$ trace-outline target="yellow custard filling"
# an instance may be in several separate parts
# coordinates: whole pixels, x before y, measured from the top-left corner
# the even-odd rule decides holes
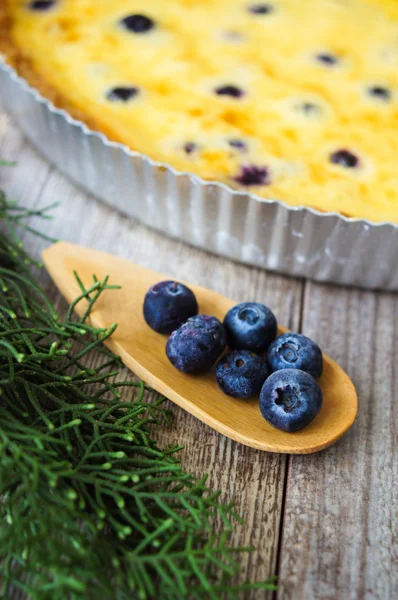
[[[292,205],[303,205],[374,221],[398,221],[398,0],[199,0],[0,0],[0,8],[8,19],[8,42],[1,44],[7,58],[10,47],[29,62],[30,68],[48,88],[56,92],[59,100],[111,138],[181,171],[186,171]]]

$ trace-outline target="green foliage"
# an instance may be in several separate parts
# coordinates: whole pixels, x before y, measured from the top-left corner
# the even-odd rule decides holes
[[[94,279],[91,289],[82,289],[81,298],[89,299],[89,309],[80,321],[72,315],[74,304],[63,320],[35,281],[33,263],[25,253],[13,227],[23,225],[23,219],[32,214],[46,215],[44,211],[29,212],[7,203],[4,195],[0,195],[0,219],[9,231],[0,236],[0,595],[5,598],[15,586],[25,591],[28,598],[59,600],[83,598],[107,600],[128,598],[165,600],[234,598],[247,589],[275,589],[271,583],[232,585],[239,570],[239,549],[228,546],[228,536],[238,519],[231,505],[222,504],[206,485],[206,477],[198,479],[183,470],[176,456],[177,447],[160,450],[150,435],[150,428],[160,426],[170,418],[162,397],[149,404],[144,397],[147,389],[143,382],[123,381],[120,360],[101,344],[115,329],[93,329],[87,321],[88,312],[101,293],[110,286]],[[223,534],[213,534],[215,519],[224,523]]]

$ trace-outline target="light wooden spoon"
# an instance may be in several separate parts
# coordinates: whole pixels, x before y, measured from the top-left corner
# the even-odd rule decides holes
[[[261,450],[282,453],[306,454],[324,449],[343,435],[354,422],[357,412],[357,395],[353,384],[347,374],[328,356],[324,356],[324,371],[320,380],[324,398],[322,409],[310,425],[297,433],[288,433],[277,430],[266,422],[261,415],[258,400],[237,400],[223,394],[217,385],[213,371],[203,375],[185,375],[176,370],[169,362],[165,353],[165,345],[167,337],[156,333],[144,322],[142,308],[145,293],[152,284],[170,277],[147,269],[115,256],[61,241],[43,252],[44,263],[58,288],[70,303],[81,293],[73,273],[76,270],[87,289],[92,285],[94,273],[100,280],[109,275],[109,284],[118,284],[123,287],[119,290],[106,290],[99,299],[90,316],[91,322],[95,327],[106,327],[117,321],[118,328],[106,344],[120,356],[126,366],[155,389],[199,419],[221,433],[241,443]],[[196,295],[201,313],[217,316],[221,320],[234,302],[208,289],[188,284]],[[75,308],[81,315],[87,305],[85,299]],[[280,326],[279,333],[287,331]]]

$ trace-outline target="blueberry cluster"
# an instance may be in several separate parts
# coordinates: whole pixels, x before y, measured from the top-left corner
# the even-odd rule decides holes
[[[223,322],[213,316],[198,313],[198,305],[194,293],[183,284],[173,281],[162,281],[151,287],[145,296],[143,309],[145,322],[157,332],[171,334],[166,344],[166,354],[173,366],[183,373],[190,374],[208,372],[218,359],[215,378],[221,390],[231,397],[243,399],[259,396],[261,414],[269,424],[284,431],[294,432],[308,425],[320,411],[322,404],[322,392],[316,380],[322,375],[323,363],[321,350],[313,341],[301,334],[287,333],[277,336],[277,321],[272,311],[262,303],[246,302],[235,305],[227,313]]]

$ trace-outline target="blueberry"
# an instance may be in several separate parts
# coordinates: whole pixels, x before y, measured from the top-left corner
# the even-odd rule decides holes
[[[215,317],[204,315],[198,315],[191,318],[178,329],[172,333],[166,345],[166,354],[172,364],[179,370],[184,373],[193,373],[208,371],[226,347],[226,333],[223,324]]]
[[[258,185],[269,185],[270,183],[269,170],[265,167],[261,167],[254,165],[245,165],[241,167],[241,171],[237,177],[236,176],[234,180],[241,185],[247,186]]]
[[[244,94],[243,90],[234,85],[224,85],[224,86],[217,87],[215,91],[217,95],[225,96],[229,96],[235,98],[241,98]]]
[[[127,102],[128,101],[139,93],[139,88],[130,86],[128,87],[115,87],[110,90],[107,95],[107,99],[111,101]]]
[[[368,89],[368,94],[372,96],[384,101],[386,101],[390,100],[391,94],[390,90],[387,88],[380,86],[373,86],[369,88]]]
[[[241,151],[245,151],[247,150],[247,146],[245,142],[239,139],[230,139],[228,142],[230,146]]]
[[[269,374],[268,366],[264,358],[252,353],[247,350],[233,350],[222,357],[216,368],[216,378],[219,386],[225,394],[237,398],[249,398],[253,396],[258,395],[265,380]]]
[[[33,0],[29,5],[29,9],[32,10],[44,11],[48,10],[53,7],[56,3],[56,0]]]
[[[242,40],[242,34],[236,31],[226,31],[223,36],[225,38],[224,39],[234,42]]]
[[[323,361],[321,349],[310,339],[304,335],[293,333],[285,333],[275,339],[268,348],[267,359],[272,371],[284,369],[299,369],[307,372],[316,379],[321,375],[323,367]]]
[[[322,393],[321,389],[313,377],[304,371],[297,369],[285,369],[272,373],[266,380],[260,392],[260,411],[267,422],[279,429],[288,432],[294,432],[308,425],[320,411],[322,404]]]
[[[195,151],[197,147],[195,143],[193,142],[187,142],[184,146],[184,150],[186,154],[190,154],[194,152]]]
[[[170,333],[179,327],[189,318],[197,314],[198,310],[198,305],[194,294],[189,288],[182,284],[174,281],[167,280],[158,283],[152,286],[145,295],[143,310],[145,320],[151,328],[160,333]]]
[[[148,17],[144,15],[138,14],[130,15],[122,19],[121,23],[128,31],[139,34],[147,32],[154,28],[155,24],[153,20]]]
[[[328,66],[333,66],[337,64],[338,62],[338,58],[334,55],[327,53],[321,53],[316,56],[316,57],[318,61]]]
[[[253,4],[249,6],[249,10],[252,14],[261,15],[269,14],[273,12],[274,8],[271,4],[265,3]]]
[[[309,102],[305,102],[296,106],[296,109],[302,112],[307,115],[314,115],[318,113],[320,109],[319,108],[316,104]]]
[[[330,161],[335,164],[342,166],[346,168],[354,168],[359,164],[359,160],[352,152],[342,149],[335,152],[330,155]]]
[[[275,338],[277,331],[277,321],[272,311],[263,304],[254,302],[245,302],[237,305],[230,309],[226,315],[224,320],[224,324],[227,332],[228,344],[231,349],[245,349],[260,353],[266,350]]]

